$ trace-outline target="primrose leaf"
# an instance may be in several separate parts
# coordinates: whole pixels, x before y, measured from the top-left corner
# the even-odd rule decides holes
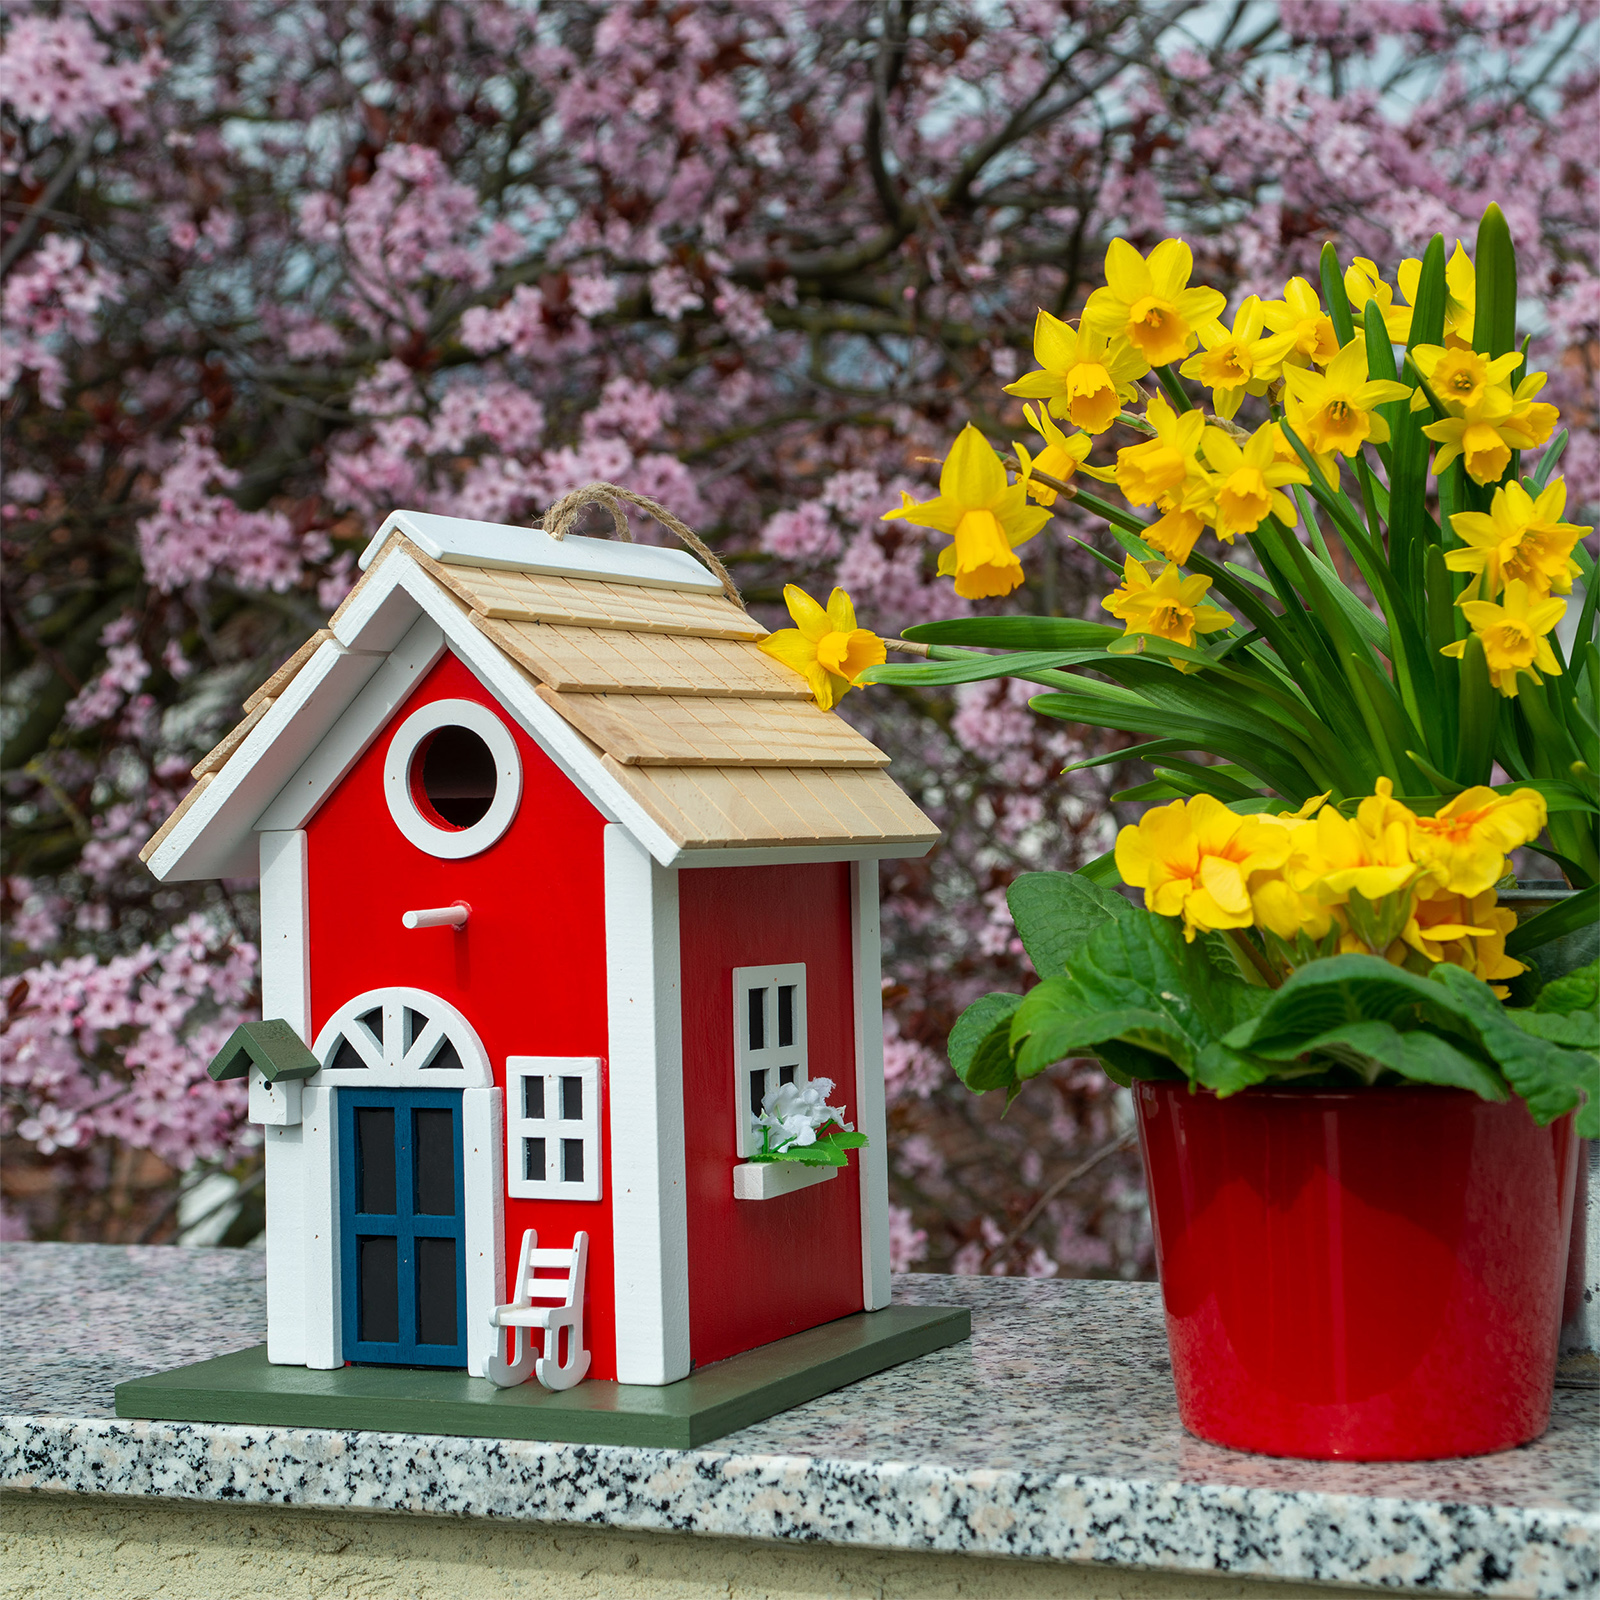
[[[1447,990],[1476,1030],[1487,1053],[1495,1059],[1507,1079],[1527,1103],[1535,1121],[1543,1125],[1578,1107],[1577,1132],[1584,1137],[1600,1137],[1600,1061],[1589,1051],[1569,1049],[1534,1035],[1518,1024],[1485,983],[1458,966],[1439,965],[1427,980]]]
[[[952,1066],[968,1088],[978,1092],[1015,1084],[1017,1075],[1012,1061],[1009,1034],[1011,1017],[1022,1003],[1021,997],[1013,994],[990,993],[981,997],[964,1011],[952,1030],[949,1042],[949,1054]]]
[[[1592,959],[1589,963],[1545,984],[1533,1006],[1533,1011],[1562,1014],[1584,1012],[1593,1015],[1600,1011],[1600,962]]]
[[[1131,914],[1135,908],[1119,893],[1076,874],[1053,872],[1032,872],[1019,875],[1007,891],[1007,900],[1022,943],[1038,974],[1047,979],[1063,971],[1091,934],[1108,921]]]
[[[1236,1029],[1226,1041],[1233,1047],[1278,1060],[1301,1054],[1314,1039],[1346,1024],[1372,1021],[1415,1026],[1424,1020],[1464,1025],[1450,994],[1441,992],[1438,984],[1370,955],[1341,955],[1311,962],[1293,973],[1249,1026]]]
[[[1412,1081],[1468,1089],[1487,1100],[1505,1101],[1510,1095],[1501,1073],[1438,1035],[1419,1028],[1402,1033],[1385,1021],[1348,1023],[1310,1040],[1304,1053],[1322,1053],[1360,1069],[1370,1060]]]
[[[1137,1024],[1120,1028],[1115,1036],[1125,1043],[1169,1058],[1188,1076],[1226,1093],[1259,1079],[1222,1049],[1223,1036],[1255,1013],[1269,993],[1216,970],[1200,942],[1186,943],[1176,921],[1133,908],[1128,914],[1100,927],[1073,959],[1073,979],[1082,1006],[1106,1013],[1142,1012]]]

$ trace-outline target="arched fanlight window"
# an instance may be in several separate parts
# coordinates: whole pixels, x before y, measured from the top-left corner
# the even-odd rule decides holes
[[[405,1087],[490,1087],[493,1081],[488,1056],[474,1029],[453,1005],[426,991],[405,986],[367,991],[342,1005],[319,1032],[313,1051],[324,1069],[318,1076],[321,1083]]]

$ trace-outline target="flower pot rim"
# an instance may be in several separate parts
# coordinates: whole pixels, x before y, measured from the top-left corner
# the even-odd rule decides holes
[[[1504,1101],[1489,1101],[1470,1090],[1454,1086],[1417,1083],[1376,1085],[1362,1088],[1343,1089],[1299,1088],[1291,1084],[1266,1084],[1254,1085],[1224,1097],[1204,1085],[1167,1079],[1139,1079],[1139,1086],[1185,1093],[1195,1098],[1205,1096],[1222,1103],[1239,1101],[1248,1096],[1258,1102],[1267,1099],[1300,1101],[1366,1102],[1376,1097],[1393,1099],[1405,1097],[1464,1098],[1487,1105],[1515,1105],[1524,1103],[1514,1094]]]

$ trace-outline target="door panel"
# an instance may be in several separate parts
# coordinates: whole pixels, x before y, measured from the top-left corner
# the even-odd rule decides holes
[[[339,1088],[338,1107],[345,1360],[359,1363],[454,1367],[466,1365],[464,1213],[460,1092],[452,1091]]]

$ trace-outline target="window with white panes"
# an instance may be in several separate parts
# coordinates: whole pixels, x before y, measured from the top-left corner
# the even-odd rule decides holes
[[[600,1104],[600,1061],[596,1058],[511,1057],[507,1063],[507,1193],[511,1198],[594,1200],[601,1199]]]
[[[765,1097],[781,1084],[808,1082],[806,1023],[805,967],[803,963],[733,969],[734,1004],[737,1154],[745,1158],[760,1150],[761,1139],[753,1124]]]

